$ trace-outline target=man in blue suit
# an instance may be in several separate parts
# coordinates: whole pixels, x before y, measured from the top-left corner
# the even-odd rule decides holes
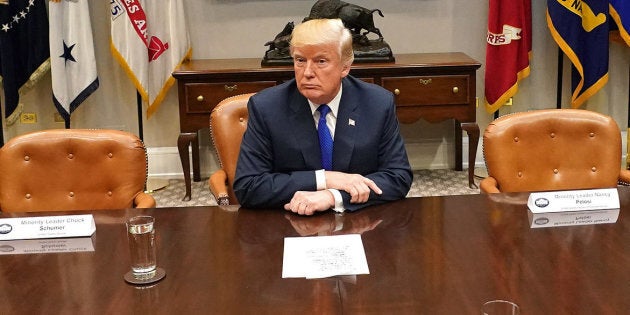
[[[262,91],[251,97],[248,104],[248,125],[242,141],[233,188],[241,206],[249,208],[282,208],[303,215],[311,215],[318,211],[334,210],[338,212],[357,210],[366,206],[404,198],[410,189],[412,174],[397,120],[393,95],[383,88],[348,76],[353,59],[352,36],[339,19],[318,19],[305,22],[295,27],[291,41],[291,54],[294,61],[295,79]]]

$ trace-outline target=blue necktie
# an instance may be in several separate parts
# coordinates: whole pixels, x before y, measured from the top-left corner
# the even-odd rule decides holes
[[[320,147],[322,168],[326,170],[332,170],[332,160],[333,140],[329,129],[326,124],[326,115],[330,112],[330,108],[325,104],[318,106],[317,110],[320,112],[320,116],[318,124],[318,131]]]

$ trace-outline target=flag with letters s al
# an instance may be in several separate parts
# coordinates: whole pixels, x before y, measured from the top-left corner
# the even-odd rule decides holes
[[[552,36],[557,44],[572,63],[571,84],[572,90],[571,107],[578,108],[582,106],[585,101],[599,91],[608,82],[609,42],[609,23],[608,19],[609,9],[609,1],[599,0],[595,1],[573,0],[547,0],[547,24]]]
[[[182,0],[164,0],[156,1],[134,0],[110,0],[111,10],[111,49],[114,56],[125,70],[146,104],[148,104],[147,113],[148,118],[157,110],[167,91],[174,84],[174,79],[171,74],[183,61],[191,57],[192,51],[186,25],[184,8]]]
[[[486,110],[491,114],[496,111],[518,92],[518,82],[528,76],[530,72],[529,62],[531,55],[532,42],[531,7],[531,0],[512,0],[508,1],[498,0],[489,0],[488,27],[486,41],[485,103]]]
[[[99,85],[90,17],[88,4],[88,0],[50,0],[49,5],[51,70],[53,102],[60,114],[64,119],[68,128],[69,126],[71,113],[90,95],[97,89]]]
[[[17,119],[22,107],[19,102],[20,95],[34,85],[49,70],[49,54],[48,17],[44,0],[1,0],[0,5],[0,73],[4,94],[6,125],[12,125]]]

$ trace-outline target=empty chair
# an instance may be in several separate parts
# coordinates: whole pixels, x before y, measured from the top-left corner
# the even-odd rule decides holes
[[[236,167],[243,135],[247,127],[248,116],[247,105],[249,98],[255,93],[237,95],[227,98],[222,101],[213,109],[210,119],[210,130],[211,136],[219,161],[221,168],[212,174],[209,180],[209,189],[220,205],[238,204],[233,189]]]
[[[489,176],[481,181],[480,188],[484,193],[541,191],[607,188],[617,187],[618,183],[630,183],[630,171],[621,168],[622,148],[620,129],[612,117],[591,111],[575,109],[549,109],[515,113],[503,116],[490,123],[483,134],[483,154]]]
[[[142,141],[133,134],[116,130],[59,129],[34,132],[15,137],[6,143],[0,150],[0,211],[8,212],[115,209],[136,207],[141,208],[155,207],[155,199],[144,192],[147,175],[147,161],[146,150]]]

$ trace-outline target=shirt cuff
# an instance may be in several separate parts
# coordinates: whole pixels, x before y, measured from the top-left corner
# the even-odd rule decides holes
[[[315,171],[316,183],[317,190],[324,190],[327,188],[326,185],[325,170],[323,169],[319,170],[317,170]]]
[[[345,210],[345,208],[343,204],[343,200],[340,192],[336,189],[326,189],[331,192],[334,198],[334,204],[335,202],[333,209],[336,212],[344,212]]]

